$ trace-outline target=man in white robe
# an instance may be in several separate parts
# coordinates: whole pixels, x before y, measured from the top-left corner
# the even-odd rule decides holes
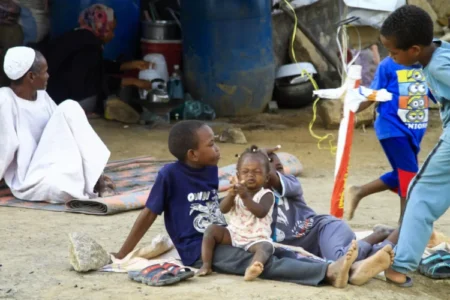
[[[42,54],[28,47],[15,47],[8,50],[4,60],[4,72],[12,82],[10,87],[0,88],[0,180],[4,179],[14,196],[22,200],[37,201],[65,202],[72,199],[88,199],[113,194],[114,185],[111,180],[102,174],[110,156],[110,152],[91,127],[83,110],[77,102],[68,100],[57,106],[45,91],[49,76],[47,72],[47,63]]]

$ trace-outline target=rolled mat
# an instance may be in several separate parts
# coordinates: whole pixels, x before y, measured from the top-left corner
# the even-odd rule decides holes
[[[157,160],[151,157],[142,157],[125,160],[110,162],[105,169],[105,174],[111,178],[116,184],[118,195],[109,197],[84,200],[71,200],[63,204],[52,203],[44,201],[28,201],[17,199],[12,195],[8,187],[3,182],[0,182],[0,206],[25,208],[74,213],[81,213],[91,215],[110,215],[122,212],[134,210],[144,207],[152,186],[161,167],[171,161],[165,161]],[[303,169],[299,160],[293,155],[286,153],[278,153],[279,158],[285,167],[286,174],[291,174],[296,176],[300,175]],[[236,164],[223,167],[219,169],[219,191],[224,193],[230,186],[229,177],[236,175]]]

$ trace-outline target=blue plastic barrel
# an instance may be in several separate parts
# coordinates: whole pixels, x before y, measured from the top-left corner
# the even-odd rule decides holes
[[[105,46],[104,53],[104,58],[113,60],[122,57],[126,59],[131,59],[135,56],[137,48],[139,44],[140,16],[139,0],[52,0],[50,9],[51,15],[51,36],[56,37],[79,26],[78,20],[80,12],[93,4],[103,4],[113,9],[117,20],[117,26],[115,30],[115,38]]]
[[[215,109],[218,116],[251,115],[261,113],[272,97],[275,75],[275,67],[272,40],[271,0],[204,0],[188,1],[182,0],[181,5],[181,18],[183,38],[183,60],[185,83],[186,89],[195,99],[200,100],[210,105]]]

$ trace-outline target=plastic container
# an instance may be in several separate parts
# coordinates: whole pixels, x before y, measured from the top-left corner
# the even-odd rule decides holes
[[[178,64],[174,66],[174,71],[168,83],[168,89],[169,97],[172,99],[184,99],[184,89]]]
[[[141,39],[141,47],[142,55],[144,56],[148,54],[158,53],[163,55],[165,58],[169,75],[173,72],[175,65],[181,65],[182,49],[182,40],[151,40]]]
[[[169,75],[167,66],[166,61],[164,55],[158,53],[154,53],[152,54],[148,54],[144,56],[144,61],[150,62],[154,64],[155,64],[155,68],[154,68],[165,82],[168,82],[169,78]]]
[[[82,10],[94,4],[103,4],[113,9],[116,17],[117,25],[115,31],[115,36],[112,41],[105,45],[104,54],[104,58],[112,60],[121,58],[125,60],[130,60],[137,55],[137,47],[139,39],[140,19],[140,0],[88,0],[52,0],[50,7],[50,18],[51,24],[50,33],[52,38],[79,27],[78,18]]]
[[[167,21],[141,21],[142,38],[150,40],[181,40],[181,31],[176,21]]]
[[[183,38],[183,66],[185,85],[186,90],[190,92],[194,99],[198,99],[212,106],[219,116],[250,115],[261,113],[272,98],[275,75],[275,64],[273,51],[271,1],[265,0],[198,0],[194,1],[181,1],[181,19]]]

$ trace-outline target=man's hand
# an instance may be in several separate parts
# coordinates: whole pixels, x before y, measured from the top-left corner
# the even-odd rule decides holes
[[[277,147],[267,148],[261,148],[260,151],[265,154],[269,159],[270,155],[274,153],[280,149],[281,149],[281,146],[279,145],[275,146]]]
[[[151,90],[152,88],[152,84],[150,81],[142,80],[134,78],[126,78],[122,79],[122,86],[134,86],[141,89],[147,90]]]
[[[121,69],[122,71],[133,70],[146,70],[152,68],[154,68],[154,64],[150,62],[139,60],[135,60],[137,61],[132,61],[124,63],[121,65]]]

